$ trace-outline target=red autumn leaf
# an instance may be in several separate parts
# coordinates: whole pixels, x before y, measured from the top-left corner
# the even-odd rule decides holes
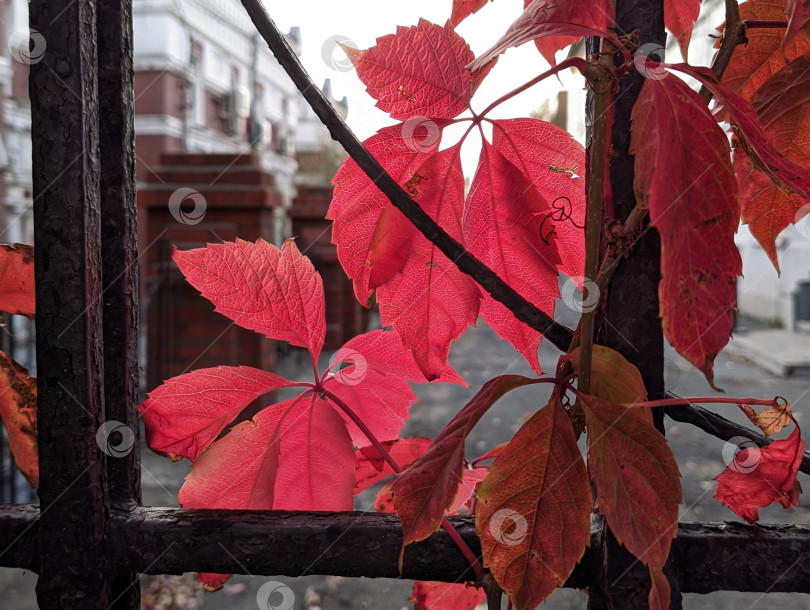
[[[454,27],[458,25],[467,17],[477,12],[486,5],[489,0],[453,0],[452,13],[450,18],[450,22]]]
[[[752,447],[741,449],[724,471],[715,478],[718,484],[714,497],[727,506],[737,515],[751,524],[759,520],[758,509],[767,506],[773,502],[777,502],[786,508],[798,505],[798,499],[802,489],[796,477],[801,464],[804,452],[804,445],[798,425],[787,439],[774,441],[765,447],[757,448]]]
[[[593,345],[591,367],[591,379],[590,394],[607,401],[617,403],[629,403],[642,402],[647,400],[646,390],[639,369],[623,357],[619,352],[602,345]],[[566,356],[570,361],[573,368],[577,375],[581,375],[581,352],[579,346]]]
[[[415,230],[402,214],[395,209],[385,196],[352,159],[347,159],[331,181],[335,186],[327,217],[333,221],[332,240],[337,247],[338,256],[344,270],[354,283],[354,290],[358,301],[367,306],[373,289],[392,277],[404,264],[405,245]],[[382,129],[375,135],[365,141],[364,145],[377,159],[390,175],[402,185],[406,184],[422,163],[433,152],[403,137],[404,123]],[[391,236],[391,227],[396,227],[396,232]],[[372,272],[376,278],[372,284]]]
[[[428,380],[443,377],[450,346],[477,318],[479,301],[478,288],[470,277],[462,273],[397,210],[388,201],[353,161],[347,161],[333,180],[336,186],[328,217],[334,217],[333,241],[338,247],[338,256],[349,277],[353,278],[357,299],[366,304],[373,288],[377,289],[382,325],[393,325]],[[418,146],[403,137],[404,125],[385,129],[366,142],[368,148],[429,214],[453,237],[461,239],[461,219],[464,201],[464,181],[457,146],[435,153],[417,152]]]
[[[654,426],[650,409],[646,407],[632,407],[610,402],[588,395],[581,402],[585,415],[588,434],[588,458],[589,470],[597,490],[597,508],[604,515],[611,530],[621,544],[647,565],[657,569],[662,568],[669,554],[671,541],[677,533],[678,505],[682,500],[678,468],[666,439]]]
[[[34,267],[34,251],[32,246],[19,244],[9,245],[2,244],[0,248],[0,310],[13,314],[25,315],[30,317],[35,314]]]
[[[810,57],[799,57],[765,82],[752,99],[752,103],[766,132],[775,142],[786,158],[810,169]],[[745,155],[735,151],[735,167],[742,191],[742,218],[770,258],[775,267],[779,270],[775,239],[788,225],[796,222],[799,217],[799,211],[810,198],[805,199],[796,193],[788,193],[774,184],[761,172],[755,170]]]
[[[380,330],[374,330],[352,338],[336,351],[332,359],[332,367],[330,373],[340,377],[344,382],[349,383],[365,373],[369,368],[381,374],[417,382],[425,381],[425,377],[410,352],[406,350],[397,333]],[[437,381],[467,385],[461,377],[448,364]],[[336,370],[338,364],[352,364],[356,367],[347,367],[340,370]]]
[[[222,588],[227,581],[231,578],[232,574],[221,574],[200,572],[198,575],[198,580],[207,591],[214,592]]]
[[[664,5],[664,18],[666,27],[675,37],[679,45],[682,57],[686,60],[688,59],[688,49],[694,24],[699,16],[701,0],[665,0]]]
[[[661,281],[659,288],[664,332],[669,342],[685,357],[704,373],[712,386],[714,357],[728,342],[733,325],[733,310],[736,304],[736,276],[741,273],[741,259],[733,240],[739,221],[738,187],[730,161],[726,136],[708,112],[701,98],[681,80],[670,76],[662,79],[646,79],[633,112],[631,149],[635,154],[635,172],[634,189],[638,200],[648,205],[652,224],[660,231],[662,244]]]
[[[409,406],[417,399],[410,386],[404,379],[391,375],[384,375],[370,368],[358,383],[347,383],[340,377],[328,377],[323,383],[323,388],[347,404],[377,438],[382,441],[392,440],[398,437],[408,413]],[[340,415],[345,421],[354,444],[359,446],[368,444],[368,438],[346,414],[340,411]]]
[[[221,431],[246,407],[255,399],[268,392],[295,384],[274,374],[250,367],[222,367],[198,370],[170,379],[149,394],[149,398],[137,408],[146,424],[147,444],[157,452],[185,457],[192,461],[217,438]]]
[[[37,489],[39,481],[37,433],[37,391],[36,380],[30,376],[28,371],[0,350],[0,417],[5,427],[10,449],[17,467],[33,487]]]
[[[731,90],[750,100],[756,91],[771,77],[797,58],[810,52],[810,39],[806,36],[797,36],[783,45],[783,30],[778,28],[751,28],[746,31],[747,43],[736,47],[722,78],[722,83]],[[786,0],[750,0],[739,5],[741,20],[779,21],[784,20],[786,9]],[[717,46],[721,43],[718,39]]]
[[[590,536],[591,491],[586,470],[569,417],[558,400],[553,397],[548,405],[533,415],[517,432],[507,447],[495,461],[479,490],[476,508],[476,530],[481,542],[484,563],[507,594],[517,610],[531,610],[551,595],[557,587],[563,585],[584,552]]]
[[[354,475],[356,464],[354,452],[344,421],[326,401],[311,393],[269,407],[259,412],[253,419],[239,424],[209,447],[195,462],[178,497],[184,508],[312,510],[351,510],[353,506]]]
[[[783,48],[787,46],[804,28],[805,32],[804,37],[810,36],[810,28],[808,27],[810,23],[810,0],[788,0],[787,5],[787,14],[789,18],[788,26],[785,32],[783,44]]]
[[[492,144],[503,156],[531,180],[537,190],[551,207],[550,216],[541,221],[541,235],[547,237],[553,234],[560,259],[558,270],[570,277],[581,277],[584,271],[585,178],[585,150],[570,134],[550,123],[530,118],[517,119],[492,121],[493,129]]]
[[[783,30],[776,28],[754,28],[746,31],[747,44],[736,47],[722,79],[722,83],[749,100],[763,83],[774,74],[780,70],[789,62],[810,51],[810,39],[799,35],[783,45]],[[786,0],[750,0],[741,4],[739,8],[742,20],[755,20],[778,21],[784,19],[786,9]]]
[[[448,510],[448,514],[456,514],[464,507],[470,508],[478,486],[486,477],[489,471],[489,467],[477,467],[471,468],[465,467],[462,473],[462,477],[455,497],[453,502]]]
[[[670,606],[671,588],[668,579],[662,570],[650,566],[649,571],[652,583],[651,590],[648,597],[648,601],[650,610],[669,610]]]
[[[552,314],[559,292],[557,267],[561,264],[554,235],[541,235],[540,229],[544,218],[554,212],[533,183],[498,150],[484,141],[478,167],[469,192],[463,224],[465,246],[476,257],[487,265],[527,300],[545,312]],[[518,320],[511,311],[482,291],[481,315],[502,339],[506,339],[522,354],[537,373],[541,373],[537,352],[542,335]]]
[[[355,67],[359,78],[366,85],[368,93],[377,100],[377,107],[399,120],[420,116],[436,119],[451,119],[468,108],[471,95],[471,77],[464,67],[472,61],[474,56],[467,43],[453,29],[450,23],[443,27],[421,19],[415,27],[398,27],[396,33],[378,38],[375,46],[367,50],[344,48]]]
[[[414,610],[474,610],[478,604],[483,602],[486,598],[485,592],[481,589],[461,583],[450,583],[415,581],[413,591],[410,599],[414,604]]]
[[[555,65],[554,52],[568,45],[575,39],[591,35],[602,36],[621,46],[615,35],[610,32],[614,19],[611,3],[607,0],[559,0],[555,2],[548,2],[544,0],[534,0],[528,4],[520,17],[511,25],[505,34],[497,43],[468,66],[471,72],[475,72],[508,49],[545,37],[556,37],[555,44],[540,47],[544,57],[550,64]]]
[[[401,217],[398,222],[413,229],[401,270],[376,290],[381,320],[384,326],[392,325],[408,348],[427,379],[432,380],[439,377],[446,366],[451,342],[456,340],[477,319],[479,307],[478,287],[472,278],[460,271],[437,247],[416,231],[405,218]],[[418,168],[406,186],[414,198],[429,215],[457,240],[461,240],[461,223],[464,201],[464,178],[459,157],[460,145],[432,155]]]
[[[230,318],[242,327],[262,333],[270,338],[286,341],[293,345],[308,348],[314,363],[318,360],[325,334],[325,319],[322,281],[309,260],[301,254],[292,240],[286,241],[281,250],[260,239],[254,243],[238,240],[221,244],[208,244],[206,248],[174,252],[173,258],[188,281],[216,306],[216,311]]]
[[[393,468],[372,444],[361,448],[356,451],[357,466],[355,476],[356,481],[353,493],[356,495],[385,478],[394,474]],[[383,442],[384,447],[401,468],[406,468],[424,454],[431,443],[430,439],[412,437]]]
[[[537,382],[532,379],[515,375],[503,375],[488,381],[481,389],[445,427],[437,436],[425,454],[392,481],[393,500],[403,528],[403,547],[411,543],[425,539],[438,530],[444,515],[453,506],[464,471],[464,446],[466,437],[482,416],[499,398],[512,389]]]
[[[804,197],[810,197],[810,170],[788,159],[778,150],[771,137],[765,132],[754,108],[750,102],[720,84],[708,68],[694,67],[687,64],[675,64],[670,67],[678,70],[698,80],[710,90],[718,101],[730,115],[732,129],[739,139],[739,145],[756,168],[763,172],[777,185],[788,192],[795,192]]]

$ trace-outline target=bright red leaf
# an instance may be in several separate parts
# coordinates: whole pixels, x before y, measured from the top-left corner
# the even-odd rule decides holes
[[[355,495],[370,487],[385,478],[394,474],[393,468],[372,444],[361,448],[356,451],[357,466],[355,476],[356,481],[354,491]],[[413,462],[424,454],[431,443],[430,439],[412,437],[383,442],[383,446],[398,465],[403,468],[407,468]]]
[[[192,461],[217,438],[221,431],[246,407],[255,399],[268,392],[294,384],[274,374],[250,367],[216,367],[197,370],[168,380],[149,394],[149,398],[137,408],[146,424],[147,442],[150,448],[161,453],[185,457]]]
[[[733,325],[733,313],[736,303],[736,276],[741,274],[741,259],[733,240],[739,221],[739,190],[731,165],[726,136],[708,112],[700,96],[679,79],[670,76],[662,79],[646,79],[633,112],[631,149],[635,154],[635,193],[639,201],[649,206],[651,222],[661,234],[662,245],[661,280],[659,290],[664,332],[672,345],[706,375],[707,380],[713,385],[713,364],[715,356],[728,342]]]
[[[5,427],[10,449],[17,467],[33,487],[37,489],[39,481],[37,431],[37,391],[36,380],[30,376],[28,371],[0,350],[0,417]]]
[[[444,515],[453,506],[464,471],[464,445],[466,437],[482,416],[499,398],[512,389],[537,382],[532,379],[515,375],[503,375],[488,381],[473,398],[445,427],[437,436],[426,453],[405,471],[395,477],[392,484],[393,500],[403,528],[403,546],[425,539],[438,530]]]
[[[179,494],[180,504],[186,508],[313,510],[352,510],[356,458],[344,421],[326,401],[311,393],[264,409],[252,419],[239,424],[223,437],[212,444],[195,462]]]
[[[221,574],[200,572],[198,575],[198,580],[207,591],[213,592],[222,588],[227,581],[231,578],[232,574]]]
[[[717,100],[728,112],[731,118],[732,129],[739,139],[739,145],[756,168],[763,172],[778,186],[788,192],[795,192],[804,197],[810,197],[810,170],[786,158],[777,148],[772,139],[764,130],[754,108],[750,102],[720,84],[708,68],[693,67],[686,64],[677,64],[670,66],[700,81],[712,92]]]
[[[784,30],[777,28],[751,28],[746,31],[747,43],[736,47],[722,78],[722,83],[733,91],[750,100],[756,91],[771,77],[795,59],[810,52],[810,39],[806,36],[797,36],[783,45]],[[786,0],[750,0],[739,5],[741,20],[779,21],[784,20],[786,11]],[[717,46],[721,43],[718,39]]]
[[[555,235],[541,235],[543,220],[554,211],[538,191],[533,182],[498,150],[484,141],[478,167],[469,192],[463,224],[465,246],[477,258],[486,264],[527,300],[545,312],[553,314],[555,300],[559,295],[557,268],[561,265]],[[537,352],[542,335],[518,320],[511,311],[482,290],[481,315],[502,339],[506,339],[522,354],[537,373],[541,373]]]
[[[359,78],[366,85],[368,93],[377,100],[377,107],[387,112],[395,119],[404,120],[412,117],[421,116],[437,119],[451,119],[468,108],[471,95],[471,77],[463,68],[472,61],[474,56],[467,43],[453,29],[450,23],[443,27],[421,19],[414,27],[398,27],[396,33],[378,38],[375,46],[363,51],[344,48],[355,67]]]
[[[286,241],[281,250],[260,239],[254,243],[238,240],[221,244],[208,244],[206,248],[174,252],[173,258],[188,281],[216,306],[216,311],[230,318],[242,327],[262,333],[270,338],[286,341],[293,345],[308,348],[314,363],[318,359],[325,335],[325,319],[322,281],[309,260],[301,254],[293,240]]]
[[[508,49],[539,39],[552,36],[557,39],[553,45],[540,47],[545,58],[550,64],[555,65],[554,52],[578,38],[591,35],[602,36],[611,40],[620,47],[618,39],[609,31],[615,21],[610,0],[561,0],[554,2],[543,0],[534,0],[525,7],[524,12],[509,28],[502,38],[491,48],[469,65],[470,71],[475,72]]]
[[[803,29],[805,32],[805,37],[810,36],[810,0],[788,0],[787,5],[787,14],[789,18],[788,26],[784,36],[783,47],[786,47]]]
[[[455,264],[451,261],[420,233],[414,231],[407,246],[408,252],[401,270],[384,285],[376,289],[381,321],[384,326],[392,325],[410,351],[428,380],[439,378],[446,365],[451,341],[455,341],[477,319],[479,307],[478,287],[472,278],[458,270]],[[459,145],[433,155],[417,169],[406,187],[421,207],[455,239],[461,240],[461,221],[464,199],[464,180],[459,157]],[[400,222],[410,224],[403,217]]]
[[[530,179],[539,194],[543,196],[552,210],[541,222],[541,237],[548,238],[552,235],[560,258],[558,270],[570,277],[581,277],[584,272],[585,175],[585,153],[583,148],[569,133],[550,123],[530,118],[493,121],[492,145],[510,162]]]
[[[752,99],[752,103],[767,134],[772,137],[783,154],[789,159],[810,169],[810,56],[798,58],[766,81]],[[788,225],[796,222],[799,211],[810,199],[781,189],[764,174],[754,169],[746,155],[735,152],[735,167],[743,196],[742,218],[770,258],[775,267],[779,269],[775,239]]]
[[[481,542],[484,563],[507,594],[517,610],[531,610],[551,595],[557,587],[564,583],[583,554],[590,537],[591,492],[585,465],[578,447],[570,419],[559,401],[553,398],[548,405],[533,415],[518,431],[492,466],[477,495],[476,516],[476,530]]]
[[[646,407],[627,407],[589,396],[580,402],[585,413],[588,436],[588,461],[589,471],[597,490],[597,509],[605,518],[616,539],[634,555],[650,567],[661,570],[667,559],[672,541],[677,532],[678,506],[682,500],[678,468],[666,439],[654,426],[650,409]],[[667,597],[659,607],[669,608],[668,590],[664,591],[658,582],[650,598]]]
[[[30,317],[35,314],[34,267],[34,251],[32,246],[19,244],[9,245],[1,244],[0,249],[0,310],[13,314],[25,315]]]
[[[765,447],[757,448],[743,448],[722,473],[715,478],[718,484],[714,497],[732,510],[737,515],[751,524],[759,520],[758,510],[776,501],[785,508],[798,505],[799,494],[803,491],[796,477],[804,455],[804,442],[801,438],[799,427],[797,426],[787,439],[774,441]]]
[[[450,22],[454,27],[458,25],[467,17],[477,12],[486,5],[489,0],[453,0],[452,13],[450,18]]]
[[[486,593],[481,589],[461,583],[450,583],[415,581],[413,591],[410,599],[414,604],[414,610],[474,610],[477,605],[486,599]]]
[[[664,5],[664,18],[666,27],[675,37],[679,45],[682,57],[686,60],[688,59],[688,49],[694,24],[699,16],[701,0],[665,0]]]
[[[395,209],[385,196],[352,159],[347,159],[338,171],[332,181],[335,186],[327,217],[333,221],[332,240],[337,247],[338,256],[344,270],[354,283],[354,289],[357,300],[367,307],[373,289],[388,280],[404,265],[405,246],[415,230],[402,214]],[[403,124],[384,128],[364,142],[364,146],[373,154],[390,175],[402,185],[408,182],[422,163],[434,151],[426,150],[403,137]],[[392,226],[397,228],[393,235],[390,230]],[[375,281],[370,279],[375,273]]]

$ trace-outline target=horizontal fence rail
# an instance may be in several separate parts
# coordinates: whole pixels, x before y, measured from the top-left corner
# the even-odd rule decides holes
[[[398,557],[403,532],[396,515],[358,512],[221,511],[149,507],[139,507],[132,510],[112,509],[110,516],[111,555],[119,568],[132,572],[155,574],[201,571],[273,576],[327,575],[399,578]],[[680,524],[668,565],[684,593],[706,593],[722,590],[810,593],[810,525],[746,525],[738,523],[697,522]],[[475,580],[469,565],[448,535],[441,530],[425,541],[406,548],[402,578],[448,582]],[[0,555],[0,566],[38,570],[39,508],[33,505],[0,506],[0,548],[8,549]],[[592,528],[591,545],[565,587],[584,588],[599,579],[603,528],[596,523]],[[448,517],[474,553],[481,555],[472,517]]]

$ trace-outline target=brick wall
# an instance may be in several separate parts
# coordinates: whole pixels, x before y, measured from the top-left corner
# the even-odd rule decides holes
[[[272,371],[276,363],[276,343],[255,332],[242,329],[220,314],[214,312],[214,307],[186,282],[171,259],[172,248],[185,249],[204,246],[207,242],[231,241],[237,237],[251,241],[261,238],[273,242],[274,208],[282,204],[282,197],[275,188],[272,176],[261,170],[259,158],[249,155],[163,154],[158,165],[143,173],[145,180],[138,189],[140,260],[143,311],[142,317],[147,349],[146,367],[147,392],[166,379],[194,369],[220,365],[247,365]],[[202,197],[200,206],[195,208],[194,193],[187,196],[173,214],[169,203],[179,201],[183,193],[177,194],[179,189],[192,189]]]
[[[292,221],[292,232],[300,249],[312,260],[314,265],[323,277],[326,301],[327,331],[325,349],[337,349],[350,338],[366,331],[369,321],[369,311],[360,305],[354,295],[352,283],[344,273],[338,261],[336,248],[331,242],[331,221],[326,220],[325,216],[332,197],[333,186],[298,186],[298,192],[288,213]]]

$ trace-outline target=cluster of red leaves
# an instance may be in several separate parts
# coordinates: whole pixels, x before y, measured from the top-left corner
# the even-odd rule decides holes
[[[737,47],[722,80],[724,85],[751,103],[767,135],[772,138],[783,155],[806,170],[810,169],[810,33],[799,31],[808,21],[808,4],[791,0],[750,0],[740,5],[740,17],[745,20],[778,21],[790,16],[790,26],[787,31],[773,28],[751,28],[746,33],[748,44]],[[790,224],[797,222],[809,210],[806,191],[772,180],[764,166],[749,155],[746,146],[738,146],[734,156],[734,165],[742,199],[742,219],[768,254],[775,267],[779,269],[775,238]]]
[[[540,373],[537,350],[541,338],[464,274],[403,217],[351,159],[338,170],[330,213],[339,257],[362,304],[375,292],[383,324],[394,328],[352,338],[337,355],[350,366],[317,372],[324,334],[323,287],[315,271],[290,241],[279,251],[268,244],[239,242],[174,254],[186,278],[223,313],[242,326],[308,349],[315,373],[315,382],[295,382],[249,367],[218,367],[167,380],[141,407],[151,448],[195,462],[179,497],[184,507],[348,510],[355,494],[395,474],[377,495],[377,509],[397,512],[403,526],[403,546],[427,538],[440,527],[443,517],[468,505],[478,483],[476,525],[486,565],[517,608],[528,610],[545,600],[570,574],[588,544],[590,511],[602,513],[618,540],[649,567],[652,579],[651,608],[669,607],[669,584],[661,572],[676,531],[680,490],[678,470],[664,437],[655,431],[639,372],[618,353],[595,345],[590,395],[576,394],[588,430],[587,469],[564,404],[569,388],[558,381],[549,403],[532,416],[509,443],[491,452],[492,468],[473,468],[464,456],[465,439],[482,415],[508,390],[546,381],[505,375],[489,381],[433,441],[396,438],[414,398],[406,381],[461,381],[447,363],[450,346],[480,315]],[[440,226],[538,308],[553,314],[558,274],[582,276],[585,154],[568,133],[535,119],[493,120],[472,113],[470,129],[491,123],[491,141],[484,137],[479,162],[466,197],[458,144],[442,143],[445,128],[470,108],[471,98],[503,50],[532,41],[552,64],[555,52],[584,34],[598,34],[615,42],[610,2],[527,0],[524,12],[498,43],[477,59],[453,27],[487,2],[455,0],[451,20],[445,27],[423,21],[381,38],[368,50],[346,49],[368,91],[399,124],[381,130],[364,144],[383,166]],[[789,32],[777,42],[786,54],[777,61],[774,49],[742,61],[736,54],[722,84],[707,70],[683,64],[665,67],[700,80],[712,91],[732,125],[738,144],[733,166],[728,141],[700,96],[669,72],[646,80],[633,114],[632,146],[636,156],[635,193],[662,236],[661,314],[668,340],[712,380],[712,362],[730,334],[740,260],[733,241],[750,180],[766,180],[797,205],[810,195],[810,173],[801,154],[783,156],[785,122],[798,120],[775,102],[785,88],[800,106],[805,100],[803,64],[807,62],[806,9],[791,0]],[[730,468],[718,477],[717,497],[746,520],[757,520],[757,509],[774,501],[794,506],[800,490],[795,479],[804,446],[797,431],[761,450],[759,467],[748,473]],[[412,596],[418,608],[473,608],[483,593],[460,585],[417,583]],[[665,21],[686,54],[700,0],[668,0]],[[263,393],[299,386],[299,396],[266,407],[246,422],[238,415]],[[787,424],[783,412],[750,415],[767,435]],[[566,356],[575,373],[580,370],[577,351]],[[210,586],[225,582],[220,575],[202,575]]]
[[[390,454],[404,467],[421,455],[429,442],[424,439],[397,439],[411,403],[416,399],[407,381],[426,381],[395,332],[374,331],[352,338],[337,353],[331,366],[320,376],[317,365],[325,335],[323,280],[291,240],[281,250],[259,239],[255,244],[239,240],[176,253],[172,256],[189,282],[216,306],[216,310],[243,327],[308,350],[316,379],[311,382],[295,382],[257,368],[224,366],[198,370],[165,381],[138,409],[145,422],[149,447],[173,459],[189,458],[194,464],[178,496],[182,507],[191,508],[321,510],[352,510],[354,496],[393,472],[371,445],[372,440],[387,441]],[[297,396],[265,407],[248,420],[239,421],[240,412],[266,393],[296,387],[303,391]],[[222,585],[223,576],[203,574],[200,579],[212,589]],[[438,380],[460,382],[458,375],[447,365]]]
[[[578,277],[583,270],[584,152],[569,134],[550,124],[536,119],[492,120],[492,143],[484,141],[478,166],[466,199],[460,157],[461,141],[440,151],[441,137],[448,122],[468,108],[474,90],[489,68],[476,77],[464,68],[474,60],[469,47],[453,29],[420,21],[418,25],[378,39],[376,46],[364,51],[348,51],[360,76],[379,107],[404,122],[383,129],[363,144],[440,226],[538,308],[551,313],[559,294],[557,280],[559,272]],[[351,159],[344,164],[334,178],[335,190],[328,217],[334,220],[333,236],[343,268],[353,281],[357,298],[365,305],[375,289],[383,326],[393,326],[429,380],[437,377],[446,365],[450,346],[481,314],[502,338],[509,340],[539,374],[537,350],[542,335],[517,320],[515,316],[464,274],[405,219]]]

